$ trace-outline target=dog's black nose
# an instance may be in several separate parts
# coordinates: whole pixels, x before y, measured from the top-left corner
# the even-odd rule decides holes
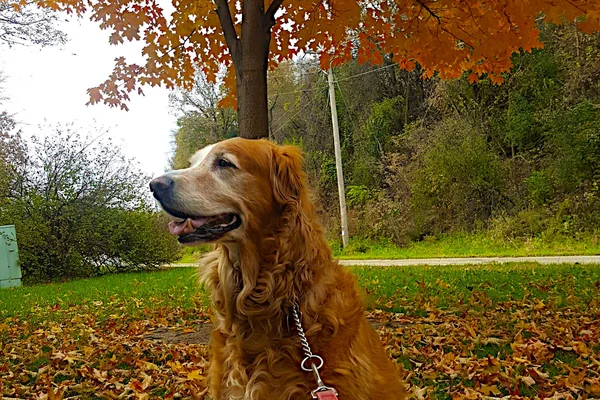
[[[164,175],[154,179],[150,182],[150,189],[154,194],[155,196],[159,196],[168,192],[174,185],[174,181],[170,178]]]

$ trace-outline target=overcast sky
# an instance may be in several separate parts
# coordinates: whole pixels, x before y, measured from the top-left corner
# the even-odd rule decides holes
[[[69,40],[65,45],[46,48],[40,48],[35,46],[7,48],[4,44],[0,48],[0,68],[6,77],[3,93],[9,99],[6,105],[9,111],[16,113],[16,117],[26,135],[40,135],[39,125],[74,122],[79,127],[86,128],[97,126],[109,128],[109,135],[118,143],[122,143],[125,154],[138,160],[142,170],[153,176],[161,174],[167,167],[168,156],[171,149],[171,131],[176,129],[176,118],[170,111],[168,105],[168,89],[144,87],[145,96],[133,95],[127,112],[101,105],[85,106],[88,100],[87,89],[96,86],[107,78],[112,70],[116,56],[125,56],[128,61],[141,61],[140,46],[135,44],[112,46],[108,43],[109,33],[88,20],[75,19],[60,24],[60,28],[67,33]]]

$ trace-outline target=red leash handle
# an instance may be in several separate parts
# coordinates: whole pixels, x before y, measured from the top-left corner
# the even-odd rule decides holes
[[[337,392],[335,388],[327,386],[325,386],[319,375],[318,371],[318,367],[313,363],[312,365],[312,369],[315,376],[315,380],[317,381],[318,387],[311,392],[312,398],[319,400],[339,400],[337,396]]]
[[[316,395],[316,399],[321,400],[339,400],[337,396],[335,391],[332,389],[328,389],[321,391],[320,391],[313,394]]]

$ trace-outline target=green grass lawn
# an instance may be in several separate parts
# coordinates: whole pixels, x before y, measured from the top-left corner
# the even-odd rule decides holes
[[[359,284],[365,291],[369,307],[410,314],[421,312],[428,307],[447,309],[468,303],[473,296],[483,296],[493,305],[502,302],[530,300],[543,301],[552,301],[555,306],[562,307],[574,302],[584,304],[600,295],[600,265],[596,264],[577,265],[569,264],[506,263],[498,264],[437,266],[385,267],[355,267],[351,269],[358,278]]]
[[[411,312],[418,311],[418,298],[434,299],[439,307],[448,307],[464,301],[475,293],[484,293],[492,302],[507,301],[511,299],[535,298],[546,301],[551,294],[554,301],[563,304],[570,295],[575,295],[580,302],[598,294],[598,289],[594,284],[600,281],[600,264],[577,265],[561,264],[541,265],[534,263],[497,264],[450,266],[366,267],[350,267],[366,295],[368,306],[394,311]],[[208,295],[199,285],[195,268],[174,268],[159,271],[116,274],[61,283],[42,284],[0,290],[0,317],[38,318],[67,316],[81,306],[92,309],[100,318],[118,313],[134,317],[144,314],[144,310],[168,307],[191,309],[196,306],[209,304]]]
[[[168,307],[191,309],[198,304],[208,304],[206,294],[199,286],[196,268],[175,268],[157,271],[113,274],[92,278],[59,283],[40,284],[0,290],[0,319],[8,317],[26,318],[34,321],[49,318],[54,319],[67,318],[82,308],[89,310],[101,319],[116,314],[127,315],[130,319],[142,316],[147,310]]]

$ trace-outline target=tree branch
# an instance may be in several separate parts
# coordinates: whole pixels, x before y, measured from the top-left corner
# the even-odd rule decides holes
[[[227,0],[215,0],[215,4],[217,5],[217,13],[227,45],[232,56],[234,63],[235,64],[239,65],[239,59],[241,55],[240,43],[236,33],[232,17],[229,8]]]
[[[50,22],[50,20],[46,18],[32,21],[19,21],[15,19],[11,19],[0,17],[0,22],[8,24],[20,25],[21,26],[28,26],[38,24],[42,22]]]
[[[263,19],[263,23],[268,32],[274,26],[275,22],[275,14],[282,4],[284,0],[273,0],[266,11]]]
[[[427,5],[420,0],[415,0],[418,4],[428,12],[433,17],[437,19],[439,25],[440,23],[441,25],[441,20],[439,16],[432,11]]]

